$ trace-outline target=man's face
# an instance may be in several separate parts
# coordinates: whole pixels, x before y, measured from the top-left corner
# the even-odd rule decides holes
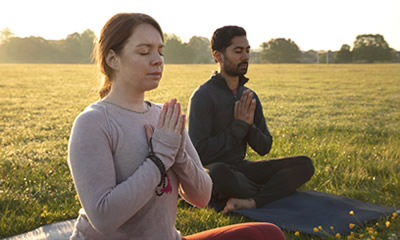
[[[249,57],[250,47],[246,36],[237,36],[232,39],[232,44],[226,48],[225,53],[220,54],[222,55],[220,60],[221,70],[222,71],[231,76],[238,76],[243,75],[247,73]]]

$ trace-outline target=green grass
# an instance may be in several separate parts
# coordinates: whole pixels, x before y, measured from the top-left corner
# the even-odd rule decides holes
[[[301,189],[309,189],[331,193],[379,204],[400,208],[400,64],[378,65],[251,65],[248,74],[250,81],[247,86],[255,90],[262,101],[267,122],[274,139],[273,149],[267,157],[272,158],[298,154],[305,154],[313,158],[316,169],[315,176]],[[0,65],[0,237],[7,237],[28,231],[45,224],[77,217],[80,206],[67,164],[67,147],[71,126],[78,113],[97,99],[96,88],[98,84],[96,69],[91,65]],[[185,113],[190,95],[197,86],[207,80],[216,66],[212,65],[166,65],[163,79],[158,89],[146,95],[149,100],[160,103],[175,97],[182,103]],[[216,227],[251,220],[237,215],[224,216],[210,209],[196,209],[180,201],[178,213],[177,228],[185,235]],[[400,220],[380,219],[377,225],[371,225],[378,234],[375,238],[386,239],[392,234],[400,235]],[[297,238],[293,232],[285,232],[288,239],[319,239],[302,234]],[[356,235],[365,234],[364,240],[369,236],[367,228],[356,230]],[[262,159],[250,150],[247,157],[253,160]],[[392,222],[390,227],[385,226],[386,221]]]

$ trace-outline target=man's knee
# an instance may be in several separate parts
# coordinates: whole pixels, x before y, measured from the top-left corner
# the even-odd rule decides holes
[[[206,167],[208,170],[211,178],[214,183],[222,184],[227,181],[225,180],[228,179],[229,179],[232,174],[232,172],[230,167],[231,166],[225,163],[217,162],[219,163],[213,163],[206,166]]]
[[[298,156],[299,159],[301,159],[303,168],[304,168],[304,173],[310,178],[314,175],[315,171],[315,170],[312,159],[307,156],[301,155],[303,156]]]

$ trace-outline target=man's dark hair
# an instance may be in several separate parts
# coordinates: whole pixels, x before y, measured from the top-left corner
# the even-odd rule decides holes
[[[246,32],[242,27],[234,26],[225,26],[216,30],[213,35],[211,39],[211,51],[213,52],[215,51],[224,52],[226,48],[230,46],[232,43],[232,39],[237,36],[246,36]]]

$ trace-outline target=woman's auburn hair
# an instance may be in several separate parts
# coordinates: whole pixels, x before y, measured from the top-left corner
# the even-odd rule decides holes
[[[118,13],[112,17],[106,22],[101,31],[100,36],[97,41],[93,50],[93,55],[96,62],[102,75],[102,82],[99,89],[99,95],[100,99],[104,98],[111,90],[112,83],[112,79],[111,79],[113,71],[111,67],[106,62],[106,57],[110,50],[112,50],[118,54],[123,48],[136,27],[141,24],[150,24],[159,32],[163,41],[164,41],[163,31],[157,21],[148,15],[140,13]]]

